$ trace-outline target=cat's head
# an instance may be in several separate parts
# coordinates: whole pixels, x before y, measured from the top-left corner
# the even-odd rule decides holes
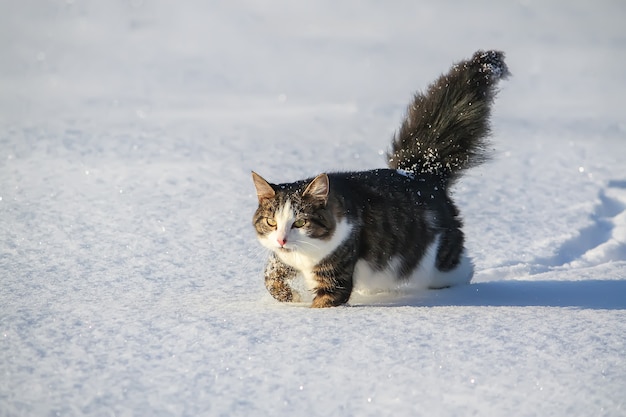
[[[324,246],[331,240],[337,225],[337,219],[329,206],[329,194],[330,188],[328,175],[322,174],[309,181],[302,181],[285,184],[271,184],[253,171],[252,175],[258,198],[259,205],[253,217],[253,224],[262,245],[278,253],[295,252],[314,256],[320,251],[325,253]]]

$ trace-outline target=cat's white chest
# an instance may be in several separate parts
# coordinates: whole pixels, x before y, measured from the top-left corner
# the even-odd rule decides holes
[[[316,286],[315,276],[312,269],[324,258],[319,259],[300,253],[293,251],[288,252],[286,251],[280,251],[276,253],[280,259],[286,264],[298,270],[304,278],[305,284],[308,290],[313,290]]]
[[[301,272],[304,277],[306,285],[310,290],[314,289],[317,285],[313,271],[314,267],[333,252],[350,236],[353,227],[345,218],[337,222],[334,233],[329,239],[314,239],[304,235],[299,236],[290,240],[291,244],[287,246],[288,250],[274,249],[278,257],[286,264],[291,266]]]

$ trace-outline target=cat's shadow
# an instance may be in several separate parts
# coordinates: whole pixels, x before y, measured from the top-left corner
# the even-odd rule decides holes
[[[584,309],[609,310],[626,310],[626,280],[610,280],[555,281],[545,280],[513,280],[482,282],[438,290],[431,290],[412,293],[406,293],[370,296],[357,296],[349,304],[354,307],[373,306],[401,307],[405,306],[424,307],[461,306],[527,307],[531,306],[552,307],[564,307]]]

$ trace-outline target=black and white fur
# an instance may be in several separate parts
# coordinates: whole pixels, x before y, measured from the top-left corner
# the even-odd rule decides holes
[[[265,284],[270,293],[279,301],[298,301],[302,299],[294,284],[298,277],[304,277],[305,288],[314,294],[312,307],[331,307],[348,302],[353,291],[372,292],[387,290],[406,284],[419,288],[441,288],[471,282],[473,267],[464,247],[464,237],[459,212],[449,195],[449,188],[465,169],[479,164],[487,158],[486,141],[489,134],[490,107],[497,92],[496,83],[509,75],[503,53],[498,51],[479,51],[469,60],[459,62],[429,86],[425,93],[417,93],[399,130],[394,137],[388,159],[389,168],[361,172],[325,173],[313,178],[285,184],[272,184],[253,172],[259,205],[252,220],[261,244],[272,251],[265,269]]]

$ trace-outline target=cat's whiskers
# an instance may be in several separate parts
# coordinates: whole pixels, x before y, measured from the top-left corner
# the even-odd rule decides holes
[[[251,250],[249,253],[253,255],[248,259],[242,264],[242,268],[247,271],[253,269],[258,269],[259,264],[263,265],[263,260],[267,258],[271,252],[270,250],[264,247],[261,247],[256,250]]]
[[[304,240],[298,239],[294,241],[296,242],[294,243],[298,244],[300,243],[309,245],[313,247],[315,249],[320,250],[321,248],[321,247],[310,242]]]

